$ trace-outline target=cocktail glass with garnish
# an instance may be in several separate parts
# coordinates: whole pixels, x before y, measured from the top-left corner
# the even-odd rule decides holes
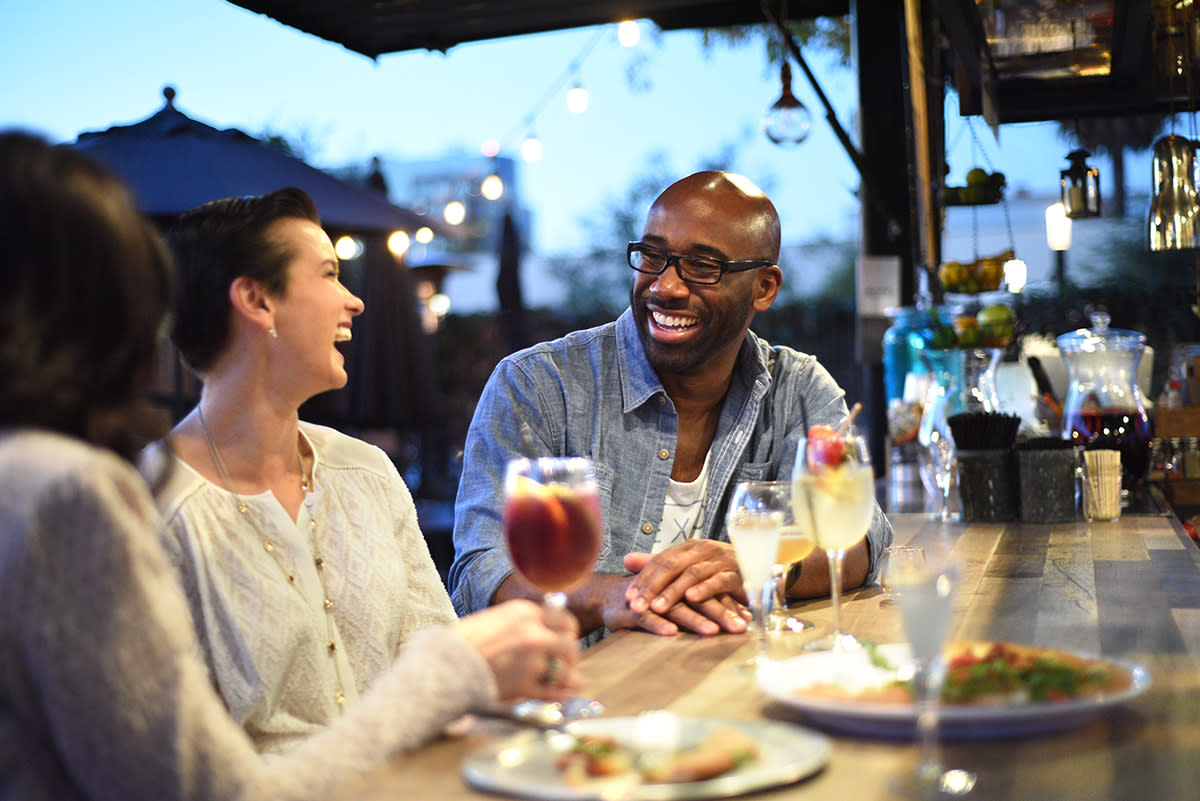
[[[819,548],[825,549],[829,562],[832,617],[832,634],[806,643],[805,650],[844,650],[860,647],[854,636],[841,632],[840,611],[843,561],[846,549],[864,537],[874,514],[874,476],[865,438],[833,429],[829,426],[820,425],[811,427],[807,437],[800,440],[793,472],[792,500],[796,525],[807,532]]]

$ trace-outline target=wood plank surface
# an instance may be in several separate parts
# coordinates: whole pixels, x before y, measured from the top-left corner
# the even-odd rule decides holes
[[[950,542],[965,566],[953,626],[957,637],[999,639],[1061,648],[1139,663],[1151,671],[1154,683],[1140,699],[1102,713],[1095,721],[1059,733],[948,742],[942,747],[945,765],[974,771],[978,783],[967,799],[1010,801],[1098,801],[1102,799],[1200,799],[1200,554],[1172,515],[1127,516],[1108,524],[945,524],[920,515],[892,515],[896,543]],[[758,688],[753,673],[741,668],[756,648],[747,635],[657,637],[643,632],[619,632],[585,652],[586,693],[603,701],[612,715],[632,715],[652,709],[668,709],[682,715],[744,719],[773,719],[811,726],[801,713],[769,700]],[[910,741],[831,734],[834,755],[824,771],[806,781],[745,798],[890,800],[906,798],[899,780],[917,767],[918,753]],[[510,724],[474,721],[455,734],[394,761],[348,791],[345,798],[372,799],[422,798],[469,799],[495,798],[466,787],[458,766],[474,749],[517,730]],[[885,592],[873,586],[847,592],[843,606],[844,629],[860,637],[888,643],[902,639],[898,608]],[[795,605],[798,614],[818,624],[815,633],[771,635],[771,656],[776,659],[799,653],[804,642],[829,630],[831,605],[826,597]]]

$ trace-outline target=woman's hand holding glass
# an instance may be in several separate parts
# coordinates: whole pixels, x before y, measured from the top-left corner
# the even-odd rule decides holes
[[[501,702],[535,698],[548,701],[565,701],[582,687],[582,679],[578,668],[579,652],[578,644],[579,626],[573,615],[565,609],[543,608],[529,601],[512,600],[461,618],[455,625],[460,635],[479,652],[493,673]]]

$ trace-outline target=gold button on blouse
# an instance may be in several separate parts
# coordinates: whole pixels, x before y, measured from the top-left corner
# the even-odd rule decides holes
[[[643,533],[648,534],[653,533],[654,529],[653,525],[649,523],[645,523],[642,527]]]
[[[314,558],[314,562],[315,566],[319,569],[323,569],[324,565],[324,561],[322,555],[316,555]]]
[[[323,603],[326,610],[330,610],[333,608],[334,604],[332,600],[328,598],[325,598]]]
[[[661,460],[667,460],[670,456],[670,451],[664,448],[659,451],[658,456]]]
[[[334,654],[337,649],[336,643],[331,639],[327,644],[327,649],[330,654]]]

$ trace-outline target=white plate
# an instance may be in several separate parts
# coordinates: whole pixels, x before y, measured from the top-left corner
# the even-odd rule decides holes
[[[593,780],[579,787],[565,784],[554,759],[569,745],[558,731],[527,731],[485,746],[463,760],[462,773],[467,782],[476,789],[554,801],[571,801],[617,797],[631,801],[657,801],[722,798],[794,782],[818,772],[830,759],[831,747],[828,737],[795,725],[768,721],[728,721],[699,718],[680,718],[670,715],[679,735],[678,747],[687,748],[697,743],[716,727],[733,726],[749,734],[760,747],[760,758],[714,779],[687,783],[635,784],[623,779]],[[612,736],[627,746],[639,742],[639,717],[613,717],[578,721],[566,727],[570,733]]]
[[[861,702],[803,694],[800,690],[814,683],[836,682],[845,686],[880,686],[896,679],[896,672],[871,665],[866,649],[844,653],[823,652],[804,655],[763,665],[758,670],[758,683],[763,691],[777,701],[804,713],[806,719],[821,727],[854,734],[891,737],[912,737],[917,713],[914,704]],[[1142,694],[1150,686],[1150,674],[1144,667],[1111,660],[1113,665],[1130,671],[1132,684],[1123,691],[1106,695],[1052,703],[1032,703],[992,706],[969,706],[945,705],[940,707],[940,729],[942,736],[954,739],[1013,736],[1061,730],[1079,726],[1098,718],[1104,710]],[[878,651],[893,665],[907,665],[911,660],[909,648],[905,643],[879,646]]]

